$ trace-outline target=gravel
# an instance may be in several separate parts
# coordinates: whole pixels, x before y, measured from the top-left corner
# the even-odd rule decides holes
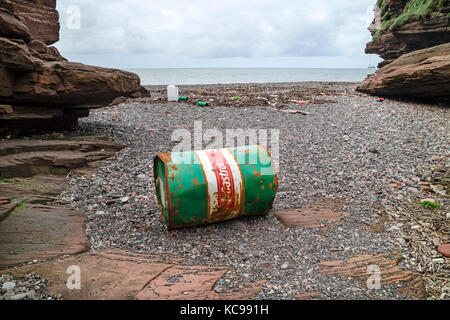
[[[34,273],[24,274],[24,277],[20,279],[16,279],[10,274],[0,274],[0,300],[57,300],[61,299],[61,295],[50,294],[48,291],[48,287],[49,283],[48,280],[39,276]]]
[[[399,211],[403,203],[427,197],[414,177],[421,177],[433,163],[431,157],[448,155],[449,125],[450,108],[386,100],[382,103],[375,102],[377,98],[355,93],[354,84],[304,83],[287,86],[267,85],[260,87],[278,96],[287,88],[306,89],[332,89],[338,93],[332,96],[322,95],[323,104],[288,105],[288,109],[298,109],[310,112],[308,116],[274,111],[265,106],[213,107],[203,108],[181,103],[146,103],[135,101],[95,111],[80,123],[80,128],[74,135],[96,134],[109,136],[115,142],[130,145],[87,176],[71,176],[69,189],[60,195],[59,201],[86,212],[88,218],[87,233],[94,249],[120,248],[137,252],[159,254],[162,260],[171,253],[184,258],[184,264],[201,264],[230,267],[230,271],[214,286],[217,292],[237,291],[244,284],[259,280],[268,280],[256,299],[293,299],[296,294],[311,291],[322,291],[327,299],[409,299],[399,291],[399,285],[382,286],[381,290],[370,290],[357,281],[346,277],[319,275],[316,263],[320,261],[347,258],[360,254],[376,254],[398,250],[407,258],[409,248],[399,237],[393,220],[386,223],[385,232],[380,233],[367,231],[367,225],[379,221],[380,215],[373,209],[380,206],[389,212]],[[203,121],[203,129],[228,129],[280,129],[280,162],[278,172],[280,187],[274,205],[274,210],[298,208],[309,202],[324,199],[336,199],[345,203],[344,210],[352,214],[326,229],[316,228],[288,229],[279,223],[272,212],[264,217],[244,218],[222,223],[168,232],[161,221],[152,178],[153,159],[156,154],[171,151],[176,144],[171,141],[173,131],[184,127],[193,133],[194,121]],[[441,200],[443,208],[448,208],[448,200]],[[107,205],[109,199],[122,199]]]

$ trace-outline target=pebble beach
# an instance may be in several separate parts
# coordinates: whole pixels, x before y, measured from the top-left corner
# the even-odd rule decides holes
[[[157,254],[161,260],[170,255],[182,257],[187,265],[227,266],[231,269],[213,288],[218,293],[239,290],[244,284],[264,280],[263,290],[255,295],[254,299],[292,299],[303,292],[322,292],[318,299],[410,299],[397,284],[384,285],[378,290],[369,289],[363,282],[341,275],[324,275],[317,264],[323,261],[346,259],[359,255],[399,252],[403,258],[399,268],[427,273],[428,268],[439,268],[430,273],[439,274],[440,283],[426,285],[429,295],[448,297],[449,261],[429,265],[427,258],[417,257],[417,249],[407,241],[410,233],[429,234],[416,218],[400,219],[407,210],[414,211],[421,199],[433,197],[440,205],[438,226],[432,226],[434,236],[422,236],[433,254],[435,246],[449,240],[449,221],[445,214],[450,210],[449,197],[424,190],[420,182],[433,176],[436,156],[444,171],[449,169],[450,109],[446,107],[389,100],[377,102],[375,97],[355,92],[356,83],[307,83],[289,84],[201,86],[180,89],[180,94],[191,97],[188,102],[166,102],[161,88],[150,88],[153,97],[129,100],[117,105],[92,111],[90,116],[80,121],[80,129],[71,135],[107,135],[113,142],[129,145],[88,176],[71,175],[69,179],[69,188],[60,195],[57,203],[85,211],[88,218],[87,233],[94,251],[104,248],[119,248],[135,252]],[[193,132],[194,121],[202,121],[203,129],[279,129],[279,188],[272,212],[262,217],[243,218],[227,222],[168,232],[162,222],[155,196],[153,177],[153,157],[159,153],[170,152],[176,144],[171,138],[174,130],[182,128]],[[325,224],[318,228],[287,228],[273,215],[276,211],[291,210],[328,201],[339,204],[339,209],[350,213],[336,223]],[[206,107],[197,107],[195,99],[206,99],[211,103]],[[369,228],[381,221],[383,230],[374,231]],[[305,113],[292,113],[285,110],[299,110]],[[292,99],[305,102],[293,104]]]

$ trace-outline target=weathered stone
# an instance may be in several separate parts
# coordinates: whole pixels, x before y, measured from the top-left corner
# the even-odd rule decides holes
[[[19,133],[24,133],[35,130],[71,130],[77,128],[78,118],[88,116],[88,109],[105,106],[112,102],[116,97],[143,97],[149,95],[148,91],[140,85],[140,78],[135,74],[119,70],[102,68],[67,62],[55,47],[46,46],[59,40],[59,29],[58,14],[55,0],[5,0],[0,3],[0,104],[7,104],[12,106],[14,112],[6,114],[0,114],[0,133],[12,131]]]
[[[450,244],[444,244],[439,246],[438,246],[437,250],[443,255],[448,258],[450,258]]]
[[[15,178],[10,180],[6,179],[0,182],[0,193],[1,197],[8,200],[8,202],[0,205],[0,214],[4,211],[5,217],[19,204],[9,200],[14,199],[21,199],[24,203],[41,204],[45,204],[56,200],[57,195],[60,194],[67,185],[66,180],[66,175],[39,175],[27,178]]]
[[[27,27],[18,17],[14,15],[13,8],[12,4],[7,5],[7,0],[4,5],[0,9],[0,37],[7,37],[12,38],[21,39],[27,42],[29,42],[31,38]]]
[[[12,96],[13,92],[14,78],[14,76],[12,72],[1,65],[0,66],[0,97],[4,97],[8,98]]]
[[[121,96],[123,97],[119,97],[115,99],[115,100],[110,103],[110,106],[118,105],[119,104],[126,103],[127,99],[128,98]]]
[[[0,115],[7,115],[13,113],[13,109],[11,105],[0,105]]]
[[[386,61],[379,66],[381,67],[393,61],[403,55],[415,51],[443,44],[450,42],[450,32],[448,32],[449,21],[449,17],[439,17],[441,18],[427,20],[426,22],[414,22],[400,27],[393,33],[386,33],[376,40],[369,42],[366,47],[366,53],[371,54],[378,54]]]
[[[423,100],[438,103],[446,103],[450,101],[450,63],[448,45],[450,41],[450,6],[441,1],[436,1],[421,5],[411,4],[412,0],[385,0],[375,5],[375,18],[369,29],[374,39],[366,45],[366,53],[378,54],[385,60],[379,64],[379,69],[375,74],[370,76],[358,87],[359,91],[365,92],[373,95],[404,98],[418,100]],[[432,12],[425,13],[428,9]]]
[[[85,232],[85,227],[87,220],[84,213],[71,209],[50,206],[36,205],[28,205],[27,207],[14,210],[14,214],[10,214],[0,222],[0,268],[3,268],[38,259],[39,260],[52,258],[69,254],[76,254],[87,251],[90,245]],[[11,256],[10,252],[16,253]]]
[[[91,108],[97,106],[103,106],[108,104],[118,96],[128,93],[136,92],[140,90],[140,80],[138,76],[132,73],[119,70],[88,66],[79,63],[63,62],[46,62],[44,71],[32,72],[16,77],[14,88],[14,96],[11,102],[17,104],[32,103],[36,105],[44,104],[48,106],[73,106]]]
[[[59,20],[59,15],[56,9],[56,0],[9,0],[13,5],[16,12],[20,17],[28,28],[32,39],[40,40],[48,45],[50,45],[59,41],[59,31],[60,27]]]
[[[28,273],[34,272],[48,279],[50,284],[48,290],[53,293],[60,294],[64,300],[129,300],[136,299],[141,300],[184,299],[224,299],[229,300],[248,299],[261,290],[264,280],[244,285],[240,291],[231,293],[218,294],[213,289],[216,282],[223,277],[228,268],[205,266],[183,266],[178,264],[184,260],[169,255],[165,256],[165,262],[161,262],[161,257],[152,255],[140,254],[115,249],[113,250],[101,250],[94,254],[86,253],[36,264],[26,265],[5,270],[4,272],[12,274],[15,278],[19,278]],[[73,266],[79,266],[81,274],[79,289],[75,290],[71,289],[76,283],[68,281],[68,271],[74,273]]]
[[[16,286],[15,282],[5,282],[4,284],[3,282],[2,289],[8,291],[13,290]]]
[[[316,291],[312,292],[307,292],[293,296],[297,300],[310,300],[314,298],[317,298],[323,296],[323,293],[321,292]]]
[[[116,300],[131,300],[148,282],[156,277],[162,272],[171,266],[170,264],[154,262],[156,259],[142,255],[135,255],[131,253],[117,251],[101,251],[94,255],[86,253],[78,256],[71,256],[63,259],[59,259],[38,264],[28,265],[10,270],[13,275],[20,277],[27,273],[34,272],[47,278],[50,282],[49,291],[59,294],[66,300],[107,300],[111,299]],[[81,274],[80,290],[72,290],[67,287],[68,277],[67,270],[73,272],[77,271],[69,268],[72,266],[79,266]],[[69,282],[69,287],[75,284]]]
[[[124,146],[93,137],[75,140],[52,140],[46,141],[42,140],[17,140],[11,139],[0,143],[0,176],[4,178],[25,177],[29,177],[41,174],[67,174],[71,169],[78,168],[85,166],[89,163],[105,159],[114,155],[117,151],[121,150]]]
[[[450,101],[450,43],[412,52],[404,55],[380,69],[374,74],[368,77],[358,88],[358,90],[364,92],[375,95],[389,97],[393,96],[419,100],[430,100],[438,102],[446,102]]]
[[[11,212],[17,207],[18,203],[14,203],[12,202],[8,199],[3,199],[1,200],[0,201],[0,221],[7,217],[7,215]]]
[[[343,260],[325,261],[318,263],[319,268],[320,266],[319,274],[328,275],[339,275],[344,277],[348,277],[361,280],[361,286],[367,286],[368,282],[374,274],[375,270],[368,268],[375,265],[379,272],[380,278],[380,285],[385,285],[396,284],[403,285],[402,292],[412,297],[423,299],[426,297],[424,282],[420,274],[410,271],[400,269],[398,265],[402,258],[400,253],[395,252],[393,253],[386,253],[378,255],[361,255],[351,258]]]
[[[275,212],[276,218],[287,227],[311,227],[315,228],[319,227],[323,224],[339,222],[337,221],[350,214],[338,209],[341,205],[340,203],[333,201],[318,201],[313,203],[306,205],[300,209],[285,211],[279,211]]]

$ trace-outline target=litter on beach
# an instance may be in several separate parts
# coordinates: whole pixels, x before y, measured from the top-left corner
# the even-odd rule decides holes
[[[273,162],[269,153],[263,146],[254,145],[234,148],[228,148],[190,152],[176,152],[160,154],[154,159],[154,172],[156,196],[163,220],[169,230],[219,222],[246,216],[266,215],[272,208],[278,187],[278,181]]]
[[[206,102],[201,101],[197,103],[197,105],[203,107],[208,106],[208,103]]]

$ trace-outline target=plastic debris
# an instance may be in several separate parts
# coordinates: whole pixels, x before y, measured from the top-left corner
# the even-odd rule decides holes
[[[168,101],[178,101],[179,95],[178,87],[177,87],[173,85],[169,85],[167,88]]]

